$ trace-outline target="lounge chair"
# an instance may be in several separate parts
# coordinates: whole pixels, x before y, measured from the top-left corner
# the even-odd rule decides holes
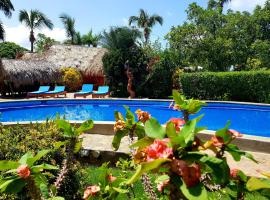
[[[45,97],[57,97],[58,99],[59,95],[64,95],[66,98],[66,94],[67,92],[65,90],[65,86],[55,86],[55,89],[52,91],[45,92],[40,95],[44,98]]]
[[[95,98],[106,97],[104,96],[109,95],[109,86],[99,86],[97,91],[94,91],[93,93],[93,97]]]
[[[48,92],[50,87],[51,86],[41,86],[40,85],[39,90],[33,92],[29,92],[27,93],[27,97],[39,97],[40,96],[46,92]]]
[[[93,92],[93,84],[83,84],[82,89],[81,91],[74,93],[74,98],[78,97],[82,97],[86,98],[87,96],[92,94]]]

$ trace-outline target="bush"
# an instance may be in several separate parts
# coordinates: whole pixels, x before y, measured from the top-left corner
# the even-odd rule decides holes
[[[22,53],[28,50],[12,42],[3,42],[1,43],[0,44],[0,57],[3,58],[11,59],[15,59],[17,54],[20,53]]]
[[[266,103],[270,101],[269,97],[270,91],[270,71],[255,71],[253,72],[220,72],[216,73],[212,72],[196,73],[185,73],[180,75],[179,80],[181,82],[183,91],[186,96],[190,98],[196,98],[208,100],[229,100],[236,101],[255,102],[259,102]]]
[[[76,69],[71,67],[67,67],[62,69],[63,77],[63,82],[65,86],[66,86],[69,91],[74,91],[80,88],[83,82],[82,76],[80,72]]]

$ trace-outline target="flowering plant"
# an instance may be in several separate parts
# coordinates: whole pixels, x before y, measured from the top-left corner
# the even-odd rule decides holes
[[[164,127],[157,120],[141,110],[137,112],[138,116],[138,122],[134,121],[134,118],[128,108],[127,121],[121,119],[123,125],[121,129],[117,129],[115,139],[119,140],[119,133],[127,133],[133,130],[132,128],[139,126],[141,134],[137,141],[130,146],[132,150],[132,157],[137,166],[136,173],[124,184],[131,185],[146,173],[153,173],[157,175],[156,183],[158,191],[168,199],[201,199],[199,200],[209,199],[213,193],[219,192],[224,193],[225,188],[233,192],[227,192],[228,198],[239,199],[243,199],[246,191],[254,191],[270,187],[270,181],[266,179],[251,178],[246,176],[242,171],[235,169],[230,169],[225,156],[225,152],[229,153],[235,161],[240,161],[243,156],[255,162],[257,162],[252,155],[239,149],[236,145],[232,143],[236,138],[242,136],[239,132],[229,129],[229,121],[223,129],[216,131],[209,141],[204,141],[199,137],[198,133],[206,129],[206,127],[198,127],[197,124],[203,116],[195,117],[191,115],[198,113],[205,103],[197,100],[192,99],[188,100],[182,95],[176,91],[172,91],[175,103],[174,108],[182,112],[183,119],[174,118],[168,121]],[[142,120],[142,115],[147,117]],[[121,116],[118,112],[116,116]],[[156,199],[150,196],[149,195],[151,199]]]

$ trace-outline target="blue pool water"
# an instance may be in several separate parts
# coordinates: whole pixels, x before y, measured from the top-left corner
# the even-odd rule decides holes
[[[123,105],[129,106],[133,112],[138,109],[150,112],[152,116],[158,119],[162,123],[166,123],[171,117],[182,117],[180,112],[169,109],[170,101],[141,101],[135,100],[131,101],[127,100],[38,100],[36,101],[4,102],[0,103],[0,122],[38,121],[42,120],[55,118],[57,112],[60,116],[64,116],[69,120],[83,120],[92,119],[96,121],[114,121],[114,111],[125,112]],[[231,122],[230,128],[237,130],[245,134],[270,137],[270,106],[241,104],[223,103],[208,103],[208,106],[204,107],[199,114],[205,114],[204,118],[200,121],[199,125],[203,126],[207,126],[209,130],[216,130],[222,128],[229,119]]]

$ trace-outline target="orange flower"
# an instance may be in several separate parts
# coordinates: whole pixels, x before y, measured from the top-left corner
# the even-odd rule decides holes
[[[173,107],[174,110],[181,110],[181,107],[179,105],[175,104]]]
[[[173,152],[172,148],[168,147],[167,145],[169,141],[169,140],[167,137],[166,139],[160,140],[156,139],[153,144],[152,144],[145,149],[145,153],[147,154],[147,161],[150,161],[161,158],[166,158],[170,157],[173,153]]]
[[[211,139],[213,146],[218,147],[222,147],[224,145],[224,141],[223,138],[217,136],[213,136]]]
[[[26,165],[21,165],[17,168],[17,172],[19,176],[20,177],[24,179],[28,178],[29,177],[31,173],[29,167]]]
[[[113,176],[111,175],[113,174],[111,174],[107,176],[107,178],[110,183],[114,182],[117,178]]]
[[[242,137],[243,135],[239,132],[235,130],[231,129],[227,131],[229,132],[228,133],[232,135],[233,138]]]
[[[151,118],[151,116],[148,112],[140,110],[139,108],[135,113],[137,114],[138,120],[144,123]]]
[[[159,192],[162,192],[167,185],[168,185],[170,180],[169,179],[162,182],[160,182],[157,184],[157,188]]]
[[[100,191],[100,187],[96,185],[92,185],[94,186],[88,186],[84,192],[83,200],[84,198],[84,200],[88,199],[89,196],[94,196]]]
[[[169,121],[173,123],[175,126],[176,131],[180,131],[181,127],[185,124],[185,120],[184,120],[180,118],[171,118]]]
[[[237,180],[239,178],[238,175],[239,170],[237,169],[231,169],[230,171],[230,175],[232,178]]]
[[[124,129],[126,126],[125,122],[121,120],[119,120],[115,122],[114,127],[114,132],[116,132],[120,130],[124,130]]]

